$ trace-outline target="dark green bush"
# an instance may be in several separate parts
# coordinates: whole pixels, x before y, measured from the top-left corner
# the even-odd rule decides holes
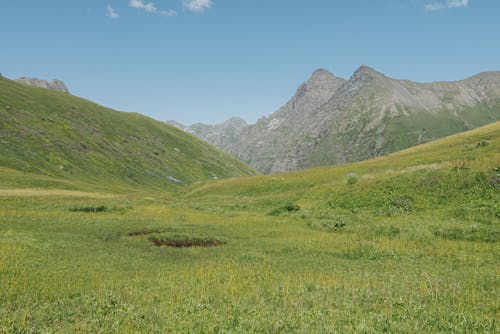
[[[290,212],[296,212],[301,210],[299,209],[301,209],[299,205],[291,203],[289,203],[284,206],[277,208],[268,213],[268,215],[275,216],[277,216],[283,213]]]
[[[357,174],[355,173],[349,173],[347,179],[347,183],[348,185],[352,185],[358,182],[359,178]]]
[[[69,210],[69,211],[74,212],[78,212],[95,213],[108,211],[108,209],[106,206],[102,205],[100,206],[90,206],[74,207]]]
[[[401,211],[408,212],[411,208],[413,205],[413,200],[411,197],[407,196],[396,196],[391,199],[391,204]]]
[[[479,142],[476,145],[476,147],[485,147],[489,145],[491,143],[489,142],[484,140]]]

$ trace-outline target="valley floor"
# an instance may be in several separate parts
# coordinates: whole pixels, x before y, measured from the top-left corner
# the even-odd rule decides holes
[[[200,333],[370,333],[389,332],[412,333],[498,333],[500,254],[500,188],[499,123],[487,131],[461,136],[368,162],[291,174],[254,177],[196,184],[176,194],[153,192],[113,195],[52,189],[24,189],[4,187],[0,192],[0,328],[3,333],[83,332],[88,333]],[[171,247],[194,245],[198,247]]]
[[[170,206],[157,199],[96,199],[68,197],[49,197],[0,197],[0,225],[1,327],[3,332],[246,332],[385,332],[496,332],[498,313],[498,240],[483,240],[468,229],[471,241],[448,229],[437,234],[433,227],[441,224],[440,219],[425,215],[401,215],[351,223],[348,228],[329,231],[313,228],[299,217],[280,217],[237,213],[215,214]],[[158,247],[151,242],[152,236],[164,236],[192,235],[224,241],[224,246],[205,248],[182,248]],[[104,210],[91,211],[104,205]]]

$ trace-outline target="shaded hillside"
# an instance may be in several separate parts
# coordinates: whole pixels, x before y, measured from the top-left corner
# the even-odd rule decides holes
[[[228,155],[215,149],[191,135],[166,124],[136,113],[127,113],[115,111],[64,93],[24,85],[0,77],[0,166],[3,170],[0,185],[18,185],[29,184],[29,179],[46,180],[40,184],[62,183],[71,188],[71,183],[88,184],[98,187],[127,187],[134,186],[171,189],[200,180],[222,178],[254,174],[252,170]],[[24,177],[8,178],[9,171],[19,173]]]

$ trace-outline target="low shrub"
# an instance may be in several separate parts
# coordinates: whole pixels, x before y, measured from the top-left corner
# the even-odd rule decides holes
[[[413,200],[411,197],[407,196],[394,196],[396,197],[391,198],[391,204],[395,207],[401,211],[405,212],[409,212],[413,205]]]
[[[291,212],[296,212],[301,210],[299,209],[301,209],[299,205],[291,203],[289,203],[284,206],[277,208],[268,213],[268,215],[273,216],[278,216],[282,214],[282,213]]]
[[[106,206],[102,205],[100,206],[83,206],[70,208],[70,210],[68,211],[75,212],[96,213],[100,212],[104,212],[109,210]]]
[[[348,185],[352,185],[358,182],[359,178],[357,174],[355,173],[350,173],[349,175],[348,173],[347,179],[347,183]]]

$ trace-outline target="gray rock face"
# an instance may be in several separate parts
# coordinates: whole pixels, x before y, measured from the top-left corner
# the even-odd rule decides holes
[[[41,88],[69,93],[69,91],[66,85],[62,81],[55,79],[50,82],[41,79],[33,78],[22,77],[16,80],[16,81],[27,85]]]
[[[323,165],[331,165],[367,159],[399,150],[492,122],[500,119],[500,72],[485,72],[464,80],[452,82],[418,83],[405,80],[391,79],[367,66],[362,66],[347,80],[338,78],[324,70],[315,71],[309,80],[300,86],[291,100],[277,111],[251,125],[228,126],[230,121],[217,125],[198,124],[183,128],[265,173],[292,171]]]
[[[61,80],[53,79],[49,84],[50,89],[64,92],[69,93],[69,91],[67,87],[64,82],[60,81]]]
[[[335,76],[324,70],[316,70],[310,79],[300,86],[292,99],[277,111],[269,116],[260,119],[253,125],[246,128],[239,137],[237,141],[232,143],[226,151],[241,160],[253,166],[258,170],[265,173],[283,171],[289,171],[301,169],[302,152],[311,149],[320,134],[322,118],[317,112],[321,106],[333,97],[346,81]]]
[[[234,117],[220,124],[212,125],[197,123],[190,126],[186,126],[174,121],[168,121],[167,123],[185,131],[191,133],[217,147],[225,151],[227,151],[232,144],[238,140],[241,133],[249,126],[244,119],[236,117]]]

